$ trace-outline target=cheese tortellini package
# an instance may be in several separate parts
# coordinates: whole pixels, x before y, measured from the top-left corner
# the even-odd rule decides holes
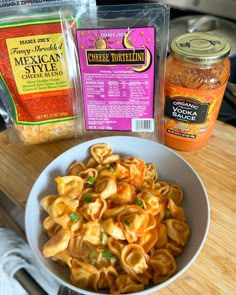
[[[87,9],[83,9],[77,4],[71,7],[63,7],[60,12],[63,37],[66,48],[66,54],[70,62],[70,76],[75,92],[82,98],[83,116],[83,127],[82,134],[86,136],[98,137],[107,136],[127,134],[131,136],[138,136],[163,143],[164,117],[164,91],[163,84],[168,43],[170,7],[160,3],[137,3],[129,5],[105,5],[91,6]],[[75,24],[75,29],[71,24]]]
[[[48,215],[43,221],[43,227],[48,236],[48,240],[42,248],[43,255],[69,268],[71,283],[79,288],[91,290],[98,292],[102,289],[108,289],[111,294],[120,294],[137,292],[143,290],[150,284],[159,284],[165,281],[175,274],[177,270],[176,257],[182,254],[189,238],[190,230],[182,205],[183,191],[179,185],[160,181],[156,167],[151,163],[147,163],[142,159],[130,156],[123,156],[113,153],[112,148],[104,143],[90,146],[90,158],[83,162],[73,162],[68,168],[66,175],[56,177],[57,194],[44,196],[41,200],[41,205]]]

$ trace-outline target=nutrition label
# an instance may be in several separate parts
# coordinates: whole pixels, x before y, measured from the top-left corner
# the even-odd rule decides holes
[[[78,30],[77,35],[81,69],[83,94],[84,98],[85,124],[87,130],[116,130],[139,131],[138,129],[145,129],[146,132],[153,131],[154,126],[153,122],[154,108],[153,104],[154,90],[154,66],[152,62],[152,56],[154,53],[154,28],[136,28],[132,31],[127,31],[127,29],[114,29],[94,31],[84,30]],[[95,38],[93,50],[91,47],[91,35]],[[147,48],[147,38],[150,41]],[[144,36],[141,40],[137,37]],[[124,44],[129,44],[127,49]],[[137,44],[135,48],[133,44]],[[149,121],[149,124],[144,123]]]

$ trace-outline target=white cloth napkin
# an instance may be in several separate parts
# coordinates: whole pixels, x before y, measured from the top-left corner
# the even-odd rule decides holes
[[[47,274],[44,274],[39,264],[36,260],[29,245],[20,237],[13,231],[4,227],[0,227],[0,295],[27,295],[27,293],[21,285],[17,281],[14,277],[15,272],[23,267],[48,294],[52,295],[56,295],[58,291],[59,285],[52,277]]]

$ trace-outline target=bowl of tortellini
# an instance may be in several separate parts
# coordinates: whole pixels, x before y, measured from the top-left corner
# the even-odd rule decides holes
[[[86,141],[66,151],[51,162],[38,177],[30,192],[26,207],[25,225],[28,242],[43,268],[58,282],[81,294],[148,294],[157,291],[173,282],[193,263],[200,252],[207,238],[210,216],[209,202],[206,190],[199,176],[189,164],[174,151],[156,142],[132,136],[111,136]]]

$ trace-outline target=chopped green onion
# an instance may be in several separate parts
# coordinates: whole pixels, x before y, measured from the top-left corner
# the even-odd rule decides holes
[[[73,222],[77,222],[79,219],[80,218],[79,215],[78,215],[74,212],[72,212],[69,216],[72,221]]]
[[[89,194],[84,196],[84,201],[89,203],[90,201],[91,203],[93,198],[92,195]]]
[[[114,168],[110,166],[109,165],[106,169],[111,172],[114,173],[116,172]]]
[[[117,260],[118,259],[114,256],[110,257],[109,259],[112,265],[114,265]]]
[[[107,244],[107,240],[108,238],[107,233],[103,232],[102,233],[102,244],[105,245]]]
[[[88,176],[87,182],[90,184],[94,184],[95,178],[94,177],[90,175],[91,176]]]
[[[167,219],[172,217],[172,214],[170,210],[166,210],[165,213],[165,218]]]
[[[137,193],[143,192],[142,191],[142,189],[140,187],[138,190],[137,188]]]
[[[124,220],[124,224],[128,226],[132,225],[131,224],[128,220]]]
[[[112,252],[108,249],[104,249],[102,252],[102,257],[105,258],[109,258],[109,259],[113,256]]]
[[[142,200],[138,199],[135,201],[135,204],[142,208],[144,208],[144,206]]]
[[[74,188],[79,184],[75,181],[76,180],[72,181],[71,186],[73,188]]]
[[[95,247],[89,254],[89,258],[91,259],[95,257],[97,253],[97,249]]]

